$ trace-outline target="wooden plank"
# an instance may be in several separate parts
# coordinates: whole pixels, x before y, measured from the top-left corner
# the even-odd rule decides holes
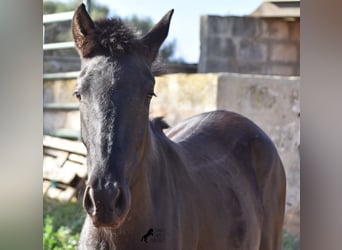
[[[44,155],[55,157],[57,157],[61,151],[59,150],[46,147],[44,147],[43,150]]]
[[[46,147],[57,149],[69,152],[71,152],[83,155],[85,156],[87,152],[86,153],[86,149],[84,146],[81,142],[73,141],[45,135],[43,138],[43,145]]]
[[[43,194],[45,194],[51,186],[51,182],[49,181],[43,181]]]
[[[66,189],[59,194],[58,199],[61,201],[70,201],[73,197],[75,195],[76,191],[75,189],[71,187],[67,187]]]
[[[83,165],[86,165],[86,157],[82,155],[71,153],[70,152],[68,159],[68,160],[79,163]]]
[[[50,198],[54,199],[58,199],[60,194],[61,194],[62,190],[57,188],[52,188],[52,187],[48,190],[46,195]]]
[[[43,158],[43,169],[46,168],[59,168],[58,162],[55,157],[50,156],[46,155]]]
[[[57,163],[59,167],[63,167],[62,166],[65,162],[67,159],[69,155],[69,152],[67,152],[55,149],[47,148],[45,146],[44,151],[44,155],[46,155],[50,156],[50,155],[54,156]]]
[[[63,170],[64,169],[68,171],[76,173],[79,177],[84,178],[85,178],[87,174],[87,170],[86,166],[83,165],[78,163],[67,160],[63,166]]]
[[[73,171],[68,170],[68,169],[56,167],[52,167],[49,165],[44,165],[43,170],[43,177],[46,179],[52,180],[63,183],[68,184],[75,178],[76,173]]]

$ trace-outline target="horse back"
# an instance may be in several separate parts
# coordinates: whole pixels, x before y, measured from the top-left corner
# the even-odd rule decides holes
[[[187,155],[192,156],[192,161],[202,161],[205,157],[215,162],[215,158],[224,156],[234,163],[239,165],[238,167],[248,175],[256,174],[257,179],[257,183],[260,192],[262,192],[268,175],[275,169],[279,169],[279,175],[281,175],[283,168],[281,161],[275,146],[269,137],[263,130],[250,120],[243,116],[233,112],[220,110],[204,113],[187,119],[166,131],[166,135],[179,146],[180,150],[186,152]],[[194,166],[199,164],[190,164]]]
[[[178,146],[186,159],[190,175],[199,176],[195,181],[207,186],[208,196],[216,192],[221,201],[220,193],[227,193],[221,195],[235,198],[228,200],[226,207],[233,214],[239,214],[239,210],[244,210],[246,214],[254,214],[255,226],[261,230],[260,249],[280,249],[285,202],[285,176],[283,166],[273,142],[257,125],[248,119],[236,113],[225,111],[215,111],[197,115],[182,122],[167,131],[166,135]],[[237,221],[233,221],[238,227],[235,232],[240,232],[242,223],[238,225]],[[232,237],[239,238],[239,233],[235,233]],[[246,218],[245,222],[254,219]],[[254,233],[259,230],[256,228]]]

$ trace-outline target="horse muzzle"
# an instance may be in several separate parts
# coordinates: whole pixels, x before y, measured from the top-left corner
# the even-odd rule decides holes
[[[130,192],[128,188],[118,184],[118,182],[111,182],[97,181],[95,185],[87,185],[84,195],[83,202],[83,206],[87,213],[90,217],[95,227],[103,227],[118,228],[122,224],[126,217],[128,213],[130,206]]]

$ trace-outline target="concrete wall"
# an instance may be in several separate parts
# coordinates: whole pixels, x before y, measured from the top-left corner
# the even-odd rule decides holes
[[[226,109],[240,113],[251,119],[269,134],[276,146],[283,162],[287,174],[286,226],[292,233],[299,234],[300,193],[300,174],[299,137],[300,123],[299,114],[300,110],[299,101],[299,77],[266,76],[258,75],[245,75],[230,73],[216,74],[171,74],[156,78],[155,92],[158,96],[152,99],[150,113],[150,117],[164,116],[166,121],[172,126],[181,120],[199,113],[219,109]],[[56,129],[66,129],[79,130],[79,111],[44,111],[44,128],[46,132]],[[63,102],[77,102],[75,98],[71,96],[75,83],[74,79],[66,81],[45,81],[44,86],[44,103]]]
[[[300,71],[300,53],[300,22],[298,18],[291,21],[280,18],[263,18],[247,17],[225,16],[201,16],[201,23],[200,40],[201,44],[200,60],[198,68],[198,72],[230,72],[241,73],[290,76],[293,75],[298,76]]]
[[[156,80],[155,92],[158,96],[152,99],[150,111],[150,116],[152,117],[163,116],[171,126],[184,119],[196,114],[203,112],[215,110],[217,106],[217,86],[219,75],[217,74],[170,74],[162,77],[158,77]]]

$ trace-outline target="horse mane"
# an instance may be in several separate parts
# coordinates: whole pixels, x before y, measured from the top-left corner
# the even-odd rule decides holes
[[[170,127],[167,123],[168,122],[165,122],[163,117],[157,117],[153,119],[152,118],[151,123],[152,127],[155,132],[164,134],[163,131],[163,129],[166,129]]]

